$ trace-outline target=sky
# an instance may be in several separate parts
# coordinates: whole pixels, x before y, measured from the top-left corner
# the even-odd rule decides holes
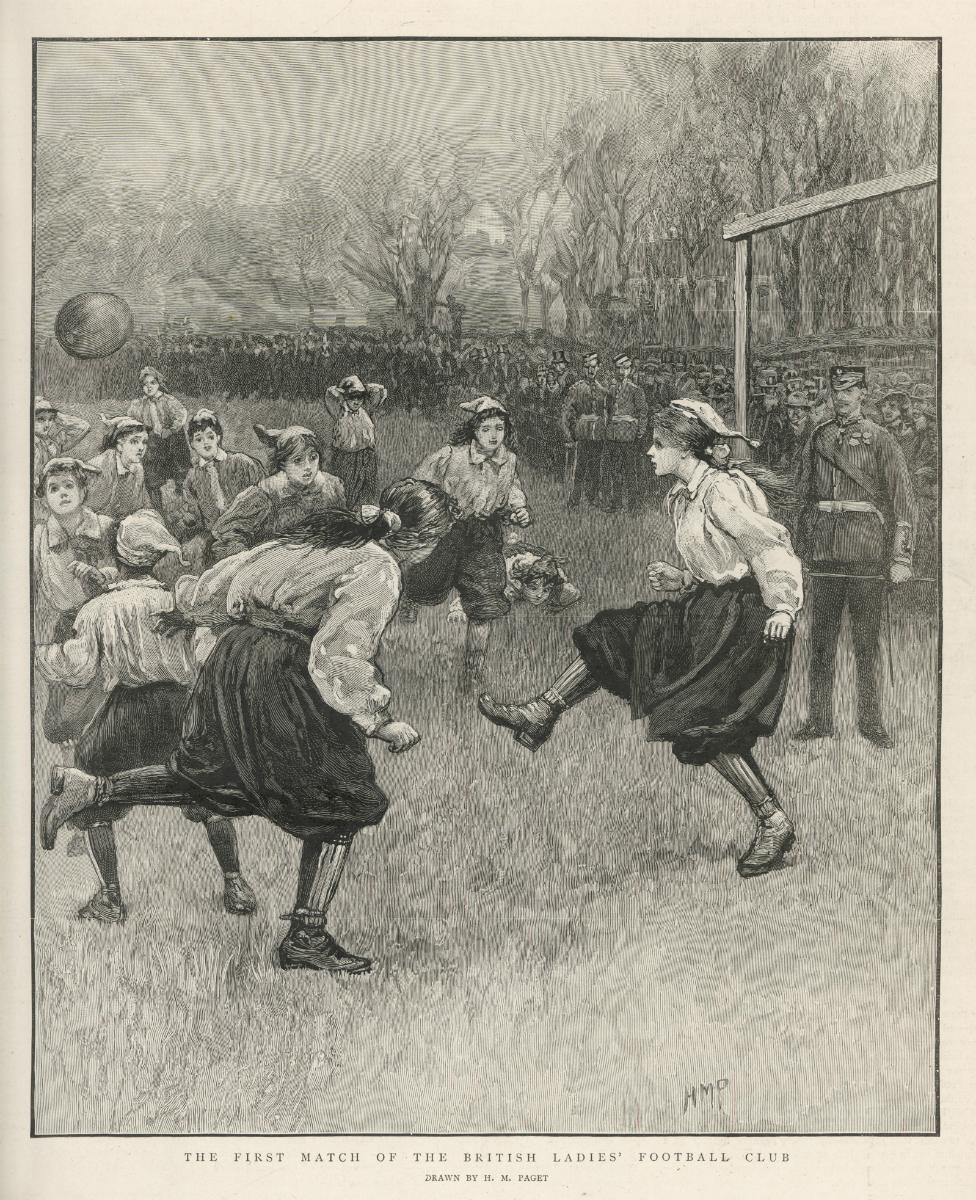
[[[325,177],[341,171],[346,160],[385,143],[419,154],[425,144],[451,134],[465,137],[484,156],[487,170],[505,170],[516,159],[526,131],[534,135],[558,128],[572,102],[629,86],[628,62],[636,61],[645,80],[666,94],[676,43],[632,42],[512,41],[508,42],[98,41],[38,44],[37,138],[63,134],[100,143],[105,172],[129,175],[138,185],[156,187],[181,163],[190,187],[228,189],[241,203],[272,203],[279,197],[282,180],[294,169]],[[930,74],[935,57],[932,43],[836,43],[835,53],[854,63],[880,55],[896,58],[903,73]],[[493,237],[501,236],[489,210],[480,205],[471,219]]]
[[[38,137],[64,132],[102,142],[109,166],[123,169],[143,184],[160,183],[175,159],[188,161],[191,181],[233,188],[244,203],[274,200],[282,177],[295,168],[328,175],[345,157],[388,141],[411,150],[447,131],[475,138],[490,155],[509,156],[522,128],[536,131],[561,120],[573,95],[580,98],[625,83],[625,43],[414,43],[203,42],[117,43],[42,44],[38,49]]]
[[[109,184],[123,176],[150,191],[176,176],[191,193],[218,190],[244,205],[275,204],[293,171],[335,182],[341,195],[342,177],[356,158],[388,143],[396,151],[418,155],[449,138],[464,139],[473,161],[482,161],[471,191],[476,200],[464,232],[483,231],[496,244],[507,236],[498,213],[485,199],[527,162],[526,133],[539,140],[559,129],[573,103],[634,86],[630,68],[636,66],[647,96],[666,98],[675,81],[675,57],[688,52],[687,44],[667,42],[583,41],[253,41],[39,42],[37,49],[37,141],[60,136],[100,145],[100,168]],[[886,56],[903,77],[929,78],[934,68],[934,43],[835,43],[833,52],[852,66]],[[717,53],[715,43],[698,48],[702,55]]]

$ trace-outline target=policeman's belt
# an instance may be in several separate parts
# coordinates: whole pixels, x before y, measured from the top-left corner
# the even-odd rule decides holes
[[[822,500],[817,502],[816,506],[819,511],[833,513],[853,512],[857,513],[874,514],[884,525],[884,517],[880,510],[873,504],[867,501],[845,500]]]

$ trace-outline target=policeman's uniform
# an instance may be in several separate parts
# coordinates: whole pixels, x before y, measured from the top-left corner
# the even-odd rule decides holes
[[[571,445],[576,457],[573,484],[568,502],[571,507],[578,505],[584,493],[589,502],[595,506],[599,497],[602,461],[606,431],[606,387],[597,380],[585,378],[574,383],[567,393],[562,415],[563,430],[567,445]],[[588,363],[596,356],[587,356]]]
[[[862,416],[846,421],[836,417],[815,428],[808,442],[800,480],[800,494],[804,503],[800,540],[801,555],[811,571],[807,595],[812,612],[809,719],[797,736],[804,738],[830,736],[833,732],[833,686],[838,640],[844,608],[848,610],[857,670],[858,721],[862,734],[882,746],[892,745],[883,724],[876,677],[882,611],[891,565],[899,563],[910,573],[916,517],[912,486],[905,460],[894,436],[871,420]],[[853,387],[865,389],[864,368],[833,367],[829,378],[835,394]]]
[[[603,454],[603,486],[608,508],[612,511],[620,511],[625,492],[630,510],[635,512],[643,499],[640,476],[642,445],[647,431],[648,415],[647,399],[642,389],[627,378],[612,385],[606,397],[606,442]],[[615,367],[630,366],[631,361],[626,354],[615,357]]]

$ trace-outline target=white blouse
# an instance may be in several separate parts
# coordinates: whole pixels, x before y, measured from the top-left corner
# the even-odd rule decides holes
[[[266,610],[313,633],[308,665],[309,674],[324,701],[336,710],[347,715],[369,735],[387,720],[391,694],[375,661],[383,632],[396,611],[401,589],[401,575],[398,563],[388,551],[372,541],[359,548],[322,549],[275,540],[224,559],[199,577],[183,576],[177,581],[175,591],[177,608],[200,625],[222,625],[231,620],[246,620],[249,610]]]
[[[501,510],[526,508],[527,501],[517,474],[517,458],[503,443],[489,459],[474,442],[459,446],[447,445],[425,458],[414,472],[414,477],[437,484],[458,502],[462,517],[490,517]]]
[[[687,483],[673,487],[666,502],[674,520],[676,545],[685,563],[684,581],[687,587],[698,581],[717,585],[754,575],[767,608],[775,612],[783,612],[795,617],[804,602],[801,564],[794,551],[788,531],[769,516],[765,494],[749,476],[737,470],[716,470],[702,461]]]

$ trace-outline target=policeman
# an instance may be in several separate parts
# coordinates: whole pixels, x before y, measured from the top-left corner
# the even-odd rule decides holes
[[[863,736],[882,748],[894,745],[883,724],[877,682],[880,624],[887,583],[900,584],[911,578],[916,511],[911,482],[903,454],[891,434],[861,414],[866,386],[865,368],[834,366],[829,373],[836,417],[813,430],[801,470],[799,490],[804,505],[799,551],[810,568],[808,595],[812,616],[808,719],[795,736],[806,741],[833,735],[833,683],[842,612],[848,610],[857,671],[858,723]]]
[[[600,361],[597,353],[585,355],[583,362],[584,378],[573,384],[568,391],[562,413],[562,423],[569,461],[574,464],[568,507],[576,508],[584,494],[591,505],[596,505],[599,497],[602,460],[606,427],[605,411],[606,389],[598,379]]]
[[[637,511],[643,499],[640,470],[642,463],[642,444],[647,430],[648,408],[646,395],[632,380],[632,359],[625,353],[619,353],[614,360],[616,379],[606,395],[606,441],[603,453],[603,485],[608,511],[620,511],[625,493],[630,511]]]

